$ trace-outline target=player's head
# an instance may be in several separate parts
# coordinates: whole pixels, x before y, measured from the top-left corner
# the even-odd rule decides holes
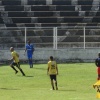
[[[53,61],[53,56],[50,56],[50,60]]]
[[[10,50],[11,52],[15,50],[14,49],[13,47],[10,47]]]
[[[29,44],[32,42],[29,40],[26,42]]]
[[[100,57],[100,53],[98,53],[98,57]]]

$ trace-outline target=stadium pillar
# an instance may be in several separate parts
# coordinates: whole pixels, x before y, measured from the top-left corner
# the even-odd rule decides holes
[[[85,37],[85,26],[84,29],[84,50],[86,48],[85,43],[86,42]]]
[[[27,30],[25,26],[25,49],[26,47],[26,34]]]

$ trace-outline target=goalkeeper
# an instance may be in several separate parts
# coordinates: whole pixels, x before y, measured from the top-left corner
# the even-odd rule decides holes
[[[25,52],[27,51],[27,57],[29,62],[30,68],[33,68],[33,62],[32,58],[34,50],[34,44],[33,46],[29,40],[26,45]]]

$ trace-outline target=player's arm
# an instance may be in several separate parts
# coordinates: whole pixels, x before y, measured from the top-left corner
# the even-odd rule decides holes
[[[26,52],[27,51],[27,47],[25,47],[24,56]]]
[[[34,45],[32,45],[32,53],[33,53],[35,49],[34,50]]]
[[[33,51],[35,50],[33,46],[32,52],[35,52]]]
[[[98,68],[98,60],[97,59],[95,60],[95,64]]]
[[[9,60],[12,61],[10,60],[15,60],[15,57],[13,55],[11,59]]]
[[[48,63],[47,74],[48,76],[49,70],[49,65]]]
[[[56,63],[56,66],[57,74],[58,76],[58,67]]]
[[[25,53],[27,50],[27,48],[25,48]]]

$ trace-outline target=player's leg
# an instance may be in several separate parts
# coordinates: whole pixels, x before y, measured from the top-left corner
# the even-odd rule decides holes
[[[30,68],[33,68],[33,63],[32,58],[32,54],[30,54]]]
[[[98,79],[96,80],[100,80],[100,74],[98,74]]]
[[[32,59],[29,58],[29,60],[28,58],[29,63],[31,69],[33,67],[32,63]]]
[[[53,77],[54,76],[50,75],[51,82],[52,90],[55,90],[53,81]]]
[[[31,54],[28,54],[28,59],[30,67],[31,69],[33,67],[32,56]]]
[[[98,76],[98,80],[100,80],[100,67],[97,68]]]
[[[20,69],[20,65],[19,61],[16,65],[17,68],[19,69],[23,76],[25,76],[25,74],[21,68]]]
[[[57,78],[55,74],[53,77],[55,84],[56,90],[58,90],[57,82]]]
[[[29,61],[30,68],[33,68],[33,65],[32,58],[30,58]]]
[[[10,66],[15,72],[16,75],[18,72],[15,68],[14,65],[15,67],[15,63],[13,61],[10,65]]]

